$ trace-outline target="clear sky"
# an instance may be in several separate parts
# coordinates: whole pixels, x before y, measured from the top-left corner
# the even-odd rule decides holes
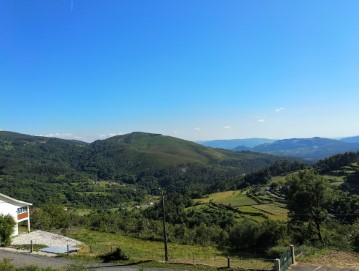
[[[154,132],[191,140],[222,139],[254,137],[282,138],[323,136],[336,137],[359,135],[359,1],[303,0],[298,1],[254,0],[163,0],[0,0],[0,129],[35,135],[54,135],[66,138],[75,138],[89,141],[111,135],[136,131]]]

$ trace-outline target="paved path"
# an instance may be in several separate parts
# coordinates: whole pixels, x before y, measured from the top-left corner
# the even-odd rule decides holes
[[[50,267],[55,268],[62,268],[67,266],[73,264],[73,261],[67,259],[61,258],[48,257],[44,256],[28,254],[8,251],[2,250],[0,250],[0,259],[1,261],[5,259],[10,259],[12,264],[17,267],[22,267],[32,265],[37,266],[42,268],[46,268]]]
[[[0,261],[3,261],[5,259],[11,259],[11,264],[17,267],[23,267],[31,265],[37,266],[43,268],[63,268],[79,262],[70,259],[49,257],[39,255],[35,255],[27,253],[22,253],[9,251],[0,249]],[[87,266],[86,270],[93,271],[138,271],[140,267],[133,265],[135,266],[123,266],[119,264],[106,264],[100,263],[86,264],[85,262],[84,266]],[[143,268],[143,270],[150,271],[174,271],[176,270],[164,268]]]
[[[292,265],[288,270],[289,271],[336,271],[334,270],[343,271],[358,271],[359,269],[349,268],[343,268],[328,266],[317,265],[304,263],[297,263],[296,265]]]

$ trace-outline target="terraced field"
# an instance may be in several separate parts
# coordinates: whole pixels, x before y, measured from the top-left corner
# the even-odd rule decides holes
[[[197,202],[204,203],[210,203],[208,202],[212,201],[215,203],[219,203],[227,205],[231,205],[232,207],[236,207],[248,205],[252,205],[257,204],[257,202],[249,197],[247,196],[246,191],[238,190],[236,191],[228,191],[211,194],[206,198],[204,198],[196,200]]]
[[[287,221],[288,217],[287,214],[288,212],[285,205],[278,198],[273,196],[266,192],[266,188],[264,186],[258,195],[251,197],[249,190],[242,190],[221,192],[208,195],[208,197],[195,200],[199,204],[195,207],[197,211],[204,210],[209,203],[213,203],[219,205],[227,206],[239,211],[236,214],[237,219],[242,220],[240,219],[249,218],[253,220],[261,222],[267,219],[282,221]]]

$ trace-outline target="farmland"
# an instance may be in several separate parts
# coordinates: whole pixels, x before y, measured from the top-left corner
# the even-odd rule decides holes
[[[267,219],[282,221],[287,221],[287,210],[285,204],[278,200],[278,198],[272,196],[268,193],[266,193],[266,188],[262,187],[256,194],[257,195],[251,197],[249,193],[254,193],[247,189],[240,190],[234,191],[228,191],[210,194],[207,197],[195,200],[197,209],[200,208],[204,209],[209,204],[214,204],[218,207],[222,206],[228,206],[237,210],[236,216],[237,220],[248,218],[252,219],[256,221],[263,221]]]

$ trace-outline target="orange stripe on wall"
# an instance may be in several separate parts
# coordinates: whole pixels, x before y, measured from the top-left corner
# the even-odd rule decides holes
[[[18,215],[17,219],[20,220],[27,218],[28,218],[28,212],[24,212],[26,213],[18,214]]]

